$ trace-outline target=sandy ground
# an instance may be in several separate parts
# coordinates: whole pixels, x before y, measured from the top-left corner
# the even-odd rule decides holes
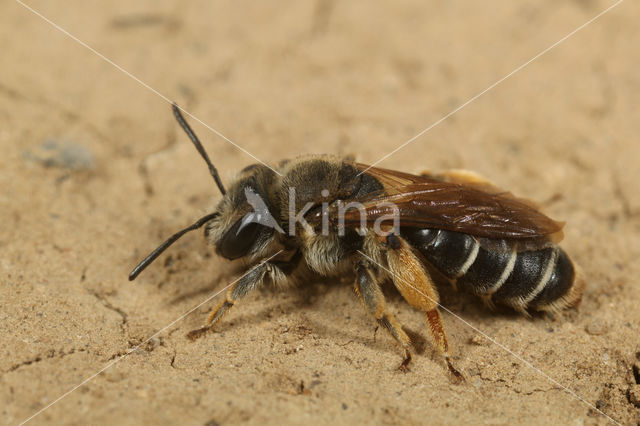
[[[416,339],[416,356],[410,373],[396,371],[401,358],[391,339],[375,330],[347,283],[315,283],[286,291],[265,290],[251,295],[225,319],[217,331],[192,344],[184,335],[201,324],[217,299],[171,323],[243,272],[215,256],[198,232],[184,238],[134,283],[126,281],[129,270],[164,238],[201,216],[219,197],[202,162],[173,119],[166,101],[12,0],[0,4],[0,188],[0,320],[0,415],[7,424],[22,422],[111,363],[119,361],[35,417],[30,424],[100,424],[371,423],[604,424],[611,422],[590,405],[624,424],[640,423],[640,294],[638,290],[640,231],[640,72],[640,5],[628,0],[381,163],[409,172],[467,167],[520,195],[539,201],[550,216],[567,221],[563,246],[584,269],[588,285],[580,308],[552,318],[527,319],[508,312],[489,312],[477,299],[442,288],[442,303],[456,315],[444,313],[456,364],[468,375],[465,384],[454,384],[430,346],[422,317],[390,290],[391,308]],[[363,1],[262,2],[176,1],[49,2],[30,0],[30,5],[168,98],[172,99],[257,157],[268,162],[307,153],[355,154],[361,162],[374,162],[611,5],[608,1],[436,2],[404,1],[382,6]],[[226,179],[255,160],[198,123],[194,126]],[[489,342],[470,325],[501,344]]]

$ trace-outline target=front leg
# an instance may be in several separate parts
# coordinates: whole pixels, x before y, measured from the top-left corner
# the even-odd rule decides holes
[[[411,360],[410,345],[410,339],[403,330],[401,324],[396,320],[392,314],[386,311],[386,302],[377,278],[377,269],[368,260],[358,260],[355,265],[356,275],[355,290],[366,309],[375,318],[379,325],[384,327],[398,343],[403,351],[404,355],[403,361],[399,368],[403,371],[406,371]]]
[[[218,305],[209,316],[207,321],[203,327],[192,331],[187,334],[190,339],[194,340],[213,328],[218,321],[227,313],[232,306],[252,290],[259,287],[265,282],[269,280],[275,281],[284,277],[283,271],[273,263],[266,262],[259,265],[242,277],[234,284],[230,288],[226,294],[225,300]]]

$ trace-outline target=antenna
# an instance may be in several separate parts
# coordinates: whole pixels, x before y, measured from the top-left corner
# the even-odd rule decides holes
[[[159,246],[152,252],[133,269],[129,275],[129,281],[133,280],[148,266],[170,246],[182,236],[186,233],[199,228],[219,215],[219,213],[215,212],[203,217],[190,226],[180,231],[173,235]]]
[[[133,269],[129,275],[129,280],[132,281],[169,247],[186,233],[200,228],[209,221],[219,216],[219,213],[215,212],[203,217],[190,226],[181,230],[170,237],[153,251]],[[198,138],[181,113],[181,108],[175,102],[171,104],[173,112],[178,122],[195,146],[197,150],[208,165],[210,173],[223,196],[227,193],[216,169]]]
[[[196,148],[207,164],[210,172],[222,195],[226,195],[226,191],[217,170],[210,159],[204,148],[192,129],[186,121],[181,112],[181,108],[174,102],[172,105],[173,112],[178,122],[195,146]]]

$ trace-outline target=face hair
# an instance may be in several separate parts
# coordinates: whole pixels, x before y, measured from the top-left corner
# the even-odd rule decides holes
[[[178,122],[193,143],[200,154],[208,165],[210,173],[214,179],[222,195],[226,195],[226,191],[218,173],[216,169],[210,160],[209,157],[198,138],[193,131],[182,115],[180,109],[175,102],[172,105],[173,112]]]
[[[219,215],[219,213],[215,212],[203,217],[190,226],[180,231],[173,235],[159,246],[152,252],[133,269],[129,275],[129,281],[133,280],[150,264],[171,245],[183,235],[186,233],[201,227],[209,221]]]

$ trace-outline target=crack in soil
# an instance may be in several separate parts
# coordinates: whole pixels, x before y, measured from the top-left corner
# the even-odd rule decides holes
[[[503,384],[506,388],[511,390],[520,395],[531,395],[538,392],[544,393],[549,392],[555,390],[563,390],[560,388],[555,386],[548,388],[535,388],[529,391],[523,391],[516,387],[510,385],[507,380],[503,379],[492,380],[488,378],[482,377],[482,375],[479,375],[480,380],[493,384],[499,384],[499,383]]]
[[[177,144],[177,138],[174,130],[172,130],[172,134],[168,136],[167,143],[159,149],[146,155],[138,164],[137,172],[143,183],[145,194],[149,197],[154,196],[154,188],[151,182],[148,163],[155,157],[160,156],[174,149]]]
[[[25,366],[36,364],[47,359],[62,358],[75,353],[86,352],[87,350],[83,348],[79,349],[73,348],[67,352],[63,351],[57,351],[53,349],[48,350],[46,353],[37,356],[32,359],[28,360],[15,364],[8,369],[3,372],[3,374],[15,371]]]
[[[117,313],[121,316],[122,320],[121,326],[123,333],[126,331],[125,329],[128,322],[128,314],[121,309],[117,307],[112,304],[101,294],[93,290],[89,289],[88,293],[95,297],[108,309],[113,311]]]

